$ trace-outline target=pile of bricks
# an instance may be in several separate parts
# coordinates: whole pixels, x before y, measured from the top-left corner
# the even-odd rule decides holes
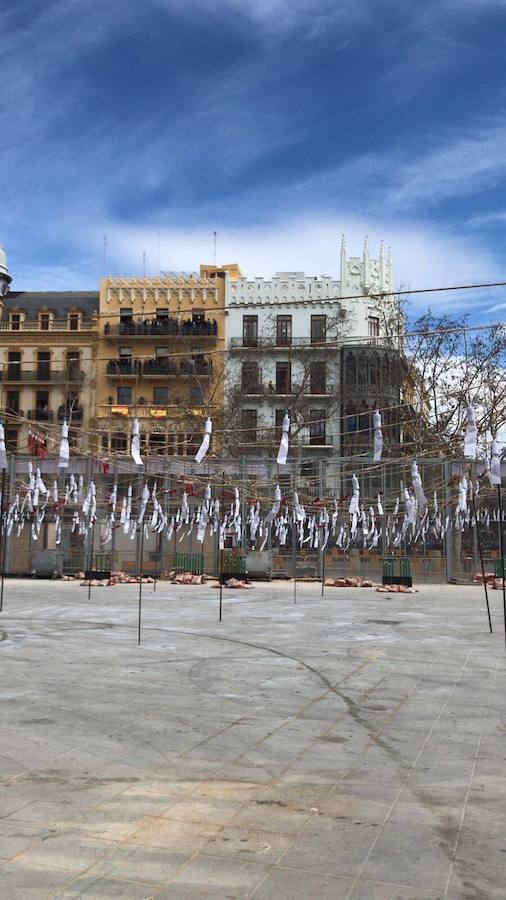
[[[366,580],[359,577],[344,577],[335,579],[326,578],[324,582],[324,586],[335,587],[377,587],[376,583],[370,580]]]
[[[501,577],[497,577],[494,572],[485,572],[485,580],[488,586],[490,586],[492,589],[501,590],[503,589],[503,580]],[[484,579],[482,573],[476,573],[473,577],[473,581],[477,583],[482,584]]]

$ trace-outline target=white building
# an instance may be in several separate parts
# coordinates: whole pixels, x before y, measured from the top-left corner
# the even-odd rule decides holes
[[[361,257],[348,257],[344,236],[341,245],[339,280],[329,275],[313,277],[300,272],[278,272],[272,279],[240,277],[236,280],[226,280],[226,329],[229,352],[226,380],[226,398],[249,451],[271,456],[285,409],[291,412],[293,436],[304,452],[342,453],[340,421],[343,407],[343,377],[347,350],[381,346],[393,330],[398,334],[401,322],[397,299],[378,295],[394,290],[390,252],[386,257],[382,244],[377,259],[371,259],[366,238]],[[382,376],[379,365],[377,371],[364,373],[370,365],[363,360],[353,369],[349,366],[348,388],[353,387],[365,398],[365,385],[370,406]]]

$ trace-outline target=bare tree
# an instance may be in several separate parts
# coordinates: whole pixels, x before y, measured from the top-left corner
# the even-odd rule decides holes
[[[461,441],[466,408],[471,403],[475,408],[479,435],[494,431],[506,424],[506,328],[502,325],[494,325],[478,331],[468,327],[468,316],[453,318],[447,314],[437,316],[430,310],[414,322],[407,340],[407,356],[409,364],[408,383],[412,396],[417,397],[418,411],[424,413],[414,417],[410,425],[413,444],[423,449],[458,455],[462,453]]]

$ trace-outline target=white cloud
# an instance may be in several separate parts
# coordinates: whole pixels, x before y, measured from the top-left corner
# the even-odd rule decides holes
[[[266,226],[226,228],[218,232],[218,261],[222,263],[238,262],[247,277],[261,276],[270,277],[278,270],[303,270],[310,274],[339,275],[339,252],[341,233],[346,233],[349,255],[361,255],[365,233],[368,234],[372,255],[376,254],[381,240],[392,246],[395,286],[410,289],[455,285],[500,279],[497,264],[491,256],[468,240],[449,236],[442,231],[415,222],[411,224],[366,219],[344,214],[339,216],[291,218]],[[117,274],[129,274],[142,272],[142,252],[146,251],[148,273],[156,272],[158,256],[158,234],[156,229],[119,226],[112,224],[107,228],[109,236],[108,269]],[[166,270],[195,270],[202,263],[213,260],[213,227],[210,223],[209,227],[162,229],[160,236],[160,268]],[[439,295],[413,295],[409,302],[414,312],[431,304],[435,308],[465,309],[473,307],[476,314],[477,295],[471,296],[471,292],[457,292]],[[490,291],[480,294],[480,303],[494,298]],[[94,234],[92,243],[97,244],[98,238]]]
[[[442,142],[396,170],[395,182],[387,192],[388,199],[395,208],[410,209],[419,205],[433,204],[455,197],[465,197],[495,184],[504,178],[506,171],[506,158],[504,152],[506,137],[506,128],[502,123],[485,129],[476,123],[473,130],[453,138],[447,135]]]

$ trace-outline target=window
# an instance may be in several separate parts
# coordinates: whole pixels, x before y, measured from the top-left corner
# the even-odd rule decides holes
[[[149,436],[149,450],[154,453],[159,455],[163,455],[165,451],[166,445],[166,439],[164,433],[156,432],[152,432]]]
[[[120,334],[129,334],[135,332],[135,326],[133,320],[133,308],[120,308],[120,325],[119,330]]]
[[[241,389],[243,394],[258,394],[260,390],[259,379],[259,372],[258,363],[253,362],[242,363],[241,378]]]
[[[344,376],[345,375],[344,381],[346,385],[353,388],[356,386],[357,380],[357,359],[352,351],[347,353],[345,360]]]
[[[202,388],[199,386],[190,387],[190,406],[200,406],[204,405],[204,396]]]
[[[326,315],[311,315],[311,343],[322,343],[326,341]]]
[[[108,434],[105,433],[101,435],[101,448],[104,453],[107,453],[109,450],[109,438]]]
[[[71,331],[75,331],[79,330],[80,314],[78,313],[69,313],[69,328]]]
[[[167,308],[159,308],[156,312],[156,321],[159,322],[164,323],[162,322],[168,321],[167,320],[169,316],[169,309]]]
[[[257,437],[257,409],[242,409],[241,414],[241,441],[248,443],[256,443]]]
[[[118,452],[125,452],[127,449],[127,435],[123,430],[118,432],[113,432],[111,436],[111,450]]]
[[[126,374],[130,374],[132,371],[132,351],[131,347],[120,347],[119,349],[118,372]]]
[[[21,314],[17,313],[10,313],[10,325],[12,330],[20,330],[21,324]]]
[[[326,394],[326,362],[317,361],[310,364],[310,394]]]
[[[169,353],[168,347],[156,347],[155,350],[155,357],[159,359],[163,358],[167,358]]]
[[[197,452],[200,446],[202,438],[201,437],[201,433],[200,431],[197,433],[190,433],[186,434],[186,445],[184,449],[184,455],[194,456]]]
[[[39,351],[37,354],[37,378],[40,380],[49,380],[50,376],[50,362],[51,356],[49,351]]]
[[[21,364],[21,352],[17,351],[10,351],[8,354],[8,368],[7,375],[9,380],[20,380]]]
[[[117,389],[117,405],[132,405],[132,386],[118,386]]]
[[[45,421],[49,420],[50,416],[49,409],[49,391],[36,391],[36,419],[40,421]]]
[[[41,331],[48,331],[50,328],[50,315],[47,311],[40,314],[40,319],[39,321]]]
[[[279,346],[287,346],[291,344],[292,340],[292,315],[278,315],[276,319],[276,344]]]
[[[379,337],[380,332],[380,328],[379,317],[369,316],[368,323],[368,335],[371,337]]]
[[[243,346],[248,347],[256,347],[258,344],[258,316],[247,315],[249,316],[243,316]]]
[[[309,428],[310,434],[310,445],[326,445],[326,425],[325,421],[326,413],[325,409],[310,409],[310,416]]]
[[[153,403],[157,405],[167,405],[169,401],[169,391],[168,387],[153,387]]]
[[[7,397],[6,395],[7,405],[7,413],[9,414],[18,415],[20,411],[20,395],[19,391],[7,391]]]
[[[291,390],[291,364],[288,362],[280,362],[276,364],[276,393],[281,394],[288,394]]]
[[[17,452],[18,446],[18,429],[10,428],[6,430],[6,448],[7,452]]]
[[[78,380],[80,377],[80,355],[79,351],[67,351],[66,361],[67,371],[67,376],[71,379]]]
[[[281,439],[282,431],[282,425],[284,417],[286,410],[285,408],[275,409],[275,441],[278,445]]]

